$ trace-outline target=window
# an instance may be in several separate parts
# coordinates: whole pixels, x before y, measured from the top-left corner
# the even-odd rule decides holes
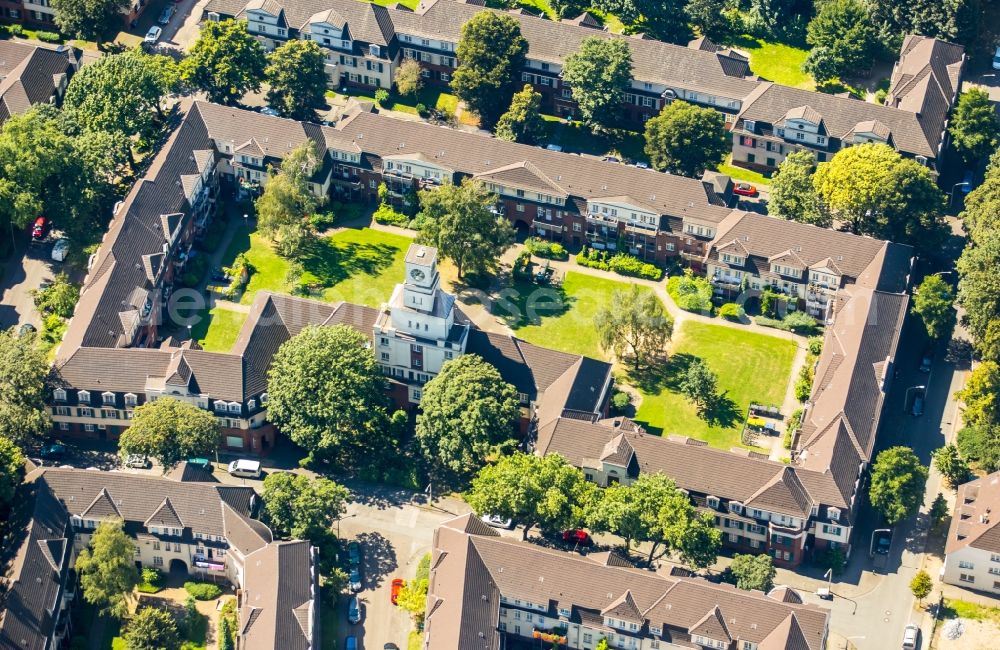
[[[1000,554],[991,554],[991,558],[990,558],[992,562],[996,562],[1000,563]]]
[[[267,394],[266,392],[261,394],[260,399],[262,405],[267,404],[268,400],[268,392]]]
[[[124,397],[124,402],[126,407],[132,407],[136,406],[137,402],[137,395],[130,393],[126,393]]]
[[[964,569],[972,569],[974,568],[974,564],[972,562],[968,561],[959,561],[959,568]]]
[[[55,389],[53,392],[53,397],[55,401],[66,401],[66,391],[63,389]]]
[[[154,540],[153,545],[153,551],[157,551],[161,550],[161,546],[160,542]],[[156,532],[157,528],[152,528],[153,532]]]
[[[89,391],[84,390],[80,390],[77,395],[79,403],[89,403],[91,399]]]
[[[825,524],[822,526],[823,533],[839,536],[842,530],[840,526],[833,526]]]
[[[228,411],[231,413],[240,413],[241,409],[241,404],[237,402],[232,402],[228,404]]]
[[[742,512],[742,504],[735,502],[730,502],[728,506],[729,511],[738,514]]]
[[[384,361],[389,361],[390,359],[390,354],[387,352],[382,352],[381,355],[381,360]]]
[[[708,507],[713,508],[718,508],[719,504],[719,499],[713,496],[709,496],[706,500]]]
[[[959,578],[961,582],[971,583],[975,583],[975,578],[973,575],[962,573]]]
[[[154,556],[153,559],[153,565],[157,567],[160,567],[164,565],[163,558],[160,556]]]
[[[115,405],[115,394],[111,392],[106,392],[102,394],[102,400],[103,404],[108,405]]]

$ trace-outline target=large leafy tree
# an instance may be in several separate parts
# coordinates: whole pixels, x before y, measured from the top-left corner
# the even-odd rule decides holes
[[[855,233],[912,244],[922,250],[933,250],[940,244],[943,232],[941,213],[943,206],[943,194],[936,186],[928,169],[909,159],[904,159],[893,148],[886,145],[869,143],[842,149],[828,162],[819,165],[813,177],[814,188],[823,208],[830,211],[833,217],[843,222]]]
[[[827,227],[832,226],[832,220],[828,213],[819,210],[816,194],[813,185],[813,176],[816,166],[815,156],[809,151],[804,149],[792,152],[780,164],[776,173],[771,180],[768,208],[769,212],[785,219]]]
[[[283,432],[308,452],[310,460],[329,460],[352,466],[385,446],[388,421],[386,410],[385,381],[364,334],[347,325],[305,327],[299,334],[282,344],[272,361],[268,374],[268,418]]]
[[[991,233],[1000,227],[1000,148],[992,153],[984,175],[983,182],[966,196],[964,202],[965,209],[961,215],[963,225],[974,243],[981,234]]]
[[[625,92],[631,83],[632,71],[631,51],[626,40],[619,38],[586,37],[581,43],[578,49],[567,57],[563,67],[562,79],[571,86],[572,98],[577,102],[582,120],[592,128],[614,126],[620,121]]]
[[[718,41],[727,37],[731,29],[729,14],[725,11],[730,4],[727,0],[688,0],[687,4],[684,9],[685,14],[692,25],[698,28],[699,33]]]
[[[718,383],[717,376],[702,359],[696,359],[689,365],[682,378],[680,386],[681,393],[698,408],[700,412],[707,411],[718,397]]]
[[[162,397],[136,407],[130,426],[121,433],[118,446],[120,455],[123,459],[132,454],[138,454],[155,458],[163,467],[165,471],[173,467],[186,458],[204,456],[216,450],[220,442],[221,429],[218,421],[213,414],[190,403],[169,397]]]
[[[496,136],[502,140],[527,144],[536,144],[545,134],[545,123],[541,116],[541,94],[534,91],[531,85],[526,84],[522,90],[513,96],[510,107],[500,118],[496,127]]]
[[[524,63],[528,45],[521,33],[518,21],[509,15],[483,11],[476,14],[462,26],[460,39],[456,52],[459,62],[451,81],[452,88],[468,109],[479,116],[481,125],[485,128],[492,127],[507,107],[516,86],[516,77]]]
[[[307,253],[314,242],[314,233],[307,219],[320,205],[321,199],[311,189],[310,178],[319,164],[315,143],[311,140],[307,140],[286,155],[279,170],[270,176],[261,195],[255,202],[255,206],[259,230],[273,240],[278,253],[287,258],[294,259],[300,258]]]
[[[264,78],[267,63],[263,47],[247,30],[245,21],[226,20],[222,21],[204,21],[199,37],[182,63],[180,70],[181,78],[189,85],[205,92],[210,100],[217,103],[234,104],[248,91],[258,91]]]
[[[1000,229],[989,228],[974,231],[974,243],[964,249],[956,265],[960,278],[958,286],[958,301],[965,311],[963,322],[975,341],[981,345],[987,340],[990,328],[1000,313],[1000,279],[995,270],[1000,267]]]
[[[394,77],[397,91],[400,95],[407,96],[416,96],[423,86],[422,66],[415,59],[405,58],[396,70]]]
[[[880,47],[877,31],[872,22],[868,7],[859,0],[830,0],[821,4],[816,15],[809,23],[807,29],[807,42],[815,48],[825,48],[832,60],[837,76],[843,76],[867,69],[872,65]]]
[[[617,358],[624,359],[626,353],[631,354],[635,370],[649,363],[664,351],[666,344],[673,332],[673,322],[665,312],[662,303],[654,293],[634,285],[628,290],[614,290],[610,303],[600,307],[594,317],[594,324],[603,348],[614,352]]]
[[[985,472],[993,472],[1000,469],[1000,426],[994,423],[967,426],[960,430],[956,437],[956,445],[962,457],[975,464]]]
[[[998,401],[998,392],[1000,392],[1000,363],[990,360],[979,363],[969,376],[963,389],[955,393],[955,398],[962,402],[962,418],[965,426],[986,426],[1000,423],[1000,401]]]
[[[676,552],[686,563],[705,567],[703,560],[716,555],[721,544],[721,534],[709,532],[714,529],[710,515],[699,513],[686,494],[679,489],[671,479],[660,473],[643,474],[630,485],[615,484],[599,492],[590,506],[587,518],[592,530],[614,533],[625,540],[626,552],[630,551],[633,543],[650,542],[649,561]]]
[[[268,104],[286,117],[298,120],[307,120],[315,117],[315,111],[325,105],[325,92],[328,81],[325,70],[324,54],[315,42],[298,39],[291,39],[279,47],[268,56],[268,64],[264,75],[269,86],[267,97]]]
[[[657,39],[675,43],[685,43],[691,38],[691,30],[686,20],[682,19],[688,0],[598,0],[597,5],[601,10],[616,15],[626,26],[628,33],[643,32]]]
[[[0,333],[0,434],[22,448],[49,430],[50,422],[44,405],[47,392],[46,382],[49,372],[49,366],[44,353],[38,348],[34,336],[18,336],[13,328]]]
[[[728,570],[729,578],[739,589],[748,590],[755,590],[767,592],[773,588],[776,571],[771,557],[764,554],[736,554]]]
[[[972,165],[995,150],[1000,140],[1000,125],[995,108],[987,92],[979,88],[972,88],[961,93],[959,100],[950,120],[948,127],[954,149],[960,154],[967,164]]]
[[[0,510],[11,503],[17,487],[20,482],[24,466],[24,457],[19,447],[11,440],[4,435],[0,435]]]
[[[51,5],[56,11],[55,21],[61,32],[82,39],[101,42],[121,28],[124,16],[132,4],[130,0],[52,0]]]
[[[313,478],[288,472],[277,472],[269,475],[264,479],[262,497],[268,522],[273,530],[280,536],[311,540],[315,542],[324,539],[334,521],[346,512],[346,504],[349,498],[349,490],[329,479],[321,477]]]
[[[970,478],[971,472],[967,462],[961,457],[958,447],[952,443],[936,450],[933,455],[933,461],[935,469],[945,478],[951,488],[956,487]]]
[[[648,121],[645,128],[645,150],[654,168],[693,177],[699,176],[707,169],[714,168],[724,160],[731,147],[723,115],[717,111],[696,106],[683,101],[675,100],[663,108],[660,114]]]
[[[952,288],[940,275],[929,275],[920,285],[914,293],[912,311],[920,317],[930,338],[936,340],[949,336],[956,321],[956,312],[953,305],[954,299]]]
[[[890,36],[890,46],[896,49],[905,34],[918,34],[964,44],[968,44],[963,36],[969,31],[966,23],[973,18],[974,7],[978,3],[967,0],[913,0],[903,3],[892,0],[867,0],[872,12],[874,21],[881,29],[882,33]]]
[[[579,527],[584,523],[585,511],[593,497],[596,486],[586,481],[581,471],[571,465],[559,454],[551,454],[541,457],[533,454],[515,453],[484,467],[473,480],[465,498],[477,514],[488,514],[510,519],[523,526],[522,537],[526,539],[530,528],[538,525],[544,533]]]
[[[923,500],[928,470],[909,447],[893,447],[880,452],[872,468],[869,496],[872,505],[885,519],[889,525],[894,525],[917,512]]]
[[[806,26],[812,16],[814,8],[812,0],[750,0],[750,11],[754,19],[761,25],[768,36],[797,42],[801,41],[804,37]]]
[[[174,617],[169,611],[151,605],[140,610],[128,621],[124,636],[124,640],[128,650],[181,650],[181,637]]]
[[[441,254],[455,263],[459,279],[464,278],[465,272],[487,272],[495,266],[499,257],[514,243],[514,231],[508,220],[495,212],[497,197],[488,191],[482,183],[467,178],[461,185],[445,184],[434,189],[420,190],[419,198],[421,208],[419,241],[436,247]]]
[[[512,450],[516,444],[514,436],[520,413],[518,394],[515,387],[505,381],[494,367],[475,354],[465,354],[445,363],[439,373],[425,385],[420,402],[421,409],[416,420],[416,437],[423,455],[436,473],[447,479],[463,480],[490,459]]]
[[[75,568],[78,573],[84,599],[89,603],[98,607],[103,613],[118,618],[123,618],[128,612],[128,600],[134,588],[139,581],[139,572],[135,565],[135,545],[131,538],[124,532],[121,520],[109,520],[101,523],[94,531],[87,547],[81,551],[77,558]]]
[[[70,281],[66,273],[58,273],[47,288],[34,291],[34,300],[36,307],[44,313],[53,313],[63,318],[70,318],[80,295],[80,287]]]
[[[64,101],[64,110],[70,112],[79,124],[85,128],[117,133],[127,137],[134,136],[150,136],[153,131],[155,114],[161,113],[160,102],[168,90],[167,81],[158,62],[140,49],[136,48],[117,54],[108,54],[85,66],[73,77],[67,88]]]

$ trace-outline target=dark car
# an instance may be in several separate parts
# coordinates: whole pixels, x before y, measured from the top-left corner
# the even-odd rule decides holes
[[[924,351],[919,368],[920,372],[928,373],[931,369],[933,361],[934,352],[932,348],[928,348]]]
[[[567,530],[562,533],[562,538],[564,542],[580,546],[590,546],[594,543],[591,537],[585,530],[579,529],[573,529],[571,530]]]
[[[359,543],[355,541],[351,541],[348,545],[349,562],[351,567],[358,567],[361,563],[361,547]]]
[[[40,452],[40,457],[44,459],[57,459],[65,456],[67,449],[65,445],[59,443],[55,443],[43,447]]]
[[[352,596],[349,601],[348,606],[348,612],[347,619],[350,624],[357,624],[361,622],[362,617],[359,600],[357,596]]]
[[[358,592],[362,590],[362,581],[360,567],[356,566],[355,567],[351,567],[349,575],[350,588],[352,592]]]

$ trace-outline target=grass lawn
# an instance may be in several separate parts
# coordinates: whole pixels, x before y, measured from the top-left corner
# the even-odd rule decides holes
[[[549,133],[547,143],[560,145],[566,152],[577,152],[601,156],[607,154],[616,154],[634,161],[647,161],[648,158],[644,152],[644,134],[620,129],[610,136],[602,134],[596,135],[580,122],[567,122],[560,117],[543,114],[543,119],[547,122]]]
[[[421,0],[371,0],[372,3],[377,5],[388,6],[397,3],[411,10],[415,10]]]
[[[390,98],[391,102],[385,109],[417,115],[416,104],[422,104],[429,109],[433,108],[449,115],[454,115],[458,106],[458,96],[445,92],[439,88],[426,87],[420,90],[415,97],[405,97],[391,91]],[[350,89],[345,89],[343,93],[336,92],[331,90],[326,92],[327,97],[335,98],[339,95],[352,97],[365,101],[375,102],[374,95],[362,90]]]
[[[422,646],[423,639],[422,634],[416,631],[411,631],[408,636],[407,650],[419,650]]]
[[[737,166],[731,164],[731,153],[724,163],[719,165],[717,169],[720,173],[727,174],[735,180],[740,180],[745,181],[759,185],[770,185],[770,176],[752,170]]]
[[[637,386],[643,396],[635,418],[652,433],[665,435],[673,433],[690,436],[704,440],[712,446],[725,449],[740,445],[740,432],[749,402],[782,405],[790,377],[796,346],[792,341],[751,332],[738,328],[687,321],[674,334],[670,359],[658,370],[639,377],[629,377],[626,382]],[[680,376],[695,359],[702,359],[718,375],[718,385],[724,396],[719,405],[711,410],[707,420],[699,417],[695,408],[679,391]]]
[[[570,272],[565,277],[561,287],[544,288],[530,283],[519,283],[501,294],[501,299],[494,304],[493,313],[504,319],[518,337],[537,345],[600,359],[608,358],[600,346],[597,334],[592,325],[594,316],[599,307],[610,301],[612,292],[616,289],[627,289],[631,284]]]
[[[945,599],[942,614],[944,618],[963,618],[978,621],[989,621],[1000,622],[1000,608],[996,607],[988,607],[965,601],[953,599]]]
[[[206,317],[202,319],[192,327],[192,336],[204,350],[216,352],[226,352],[230,351],[248,315],[246,314],[216,306],[209,310]]]
[[[769,42],[756,38],[746,36],[739,39],[734,46],[749,53],[750,57],[750,68],[753,73],[776,83],[809,90],[815,89],[815,82],[810,75],[802,71],[801,67],[808,53],[805,49],[786,44]]]

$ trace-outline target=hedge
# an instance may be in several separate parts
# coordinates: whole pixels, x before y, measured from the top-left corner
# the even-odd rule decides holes
[[[582,266],[612,271],[625,276],[638,277],[651,280],[659,280],[662,276],[662,269],[652,264],[646,263],[631,255],[624,253],[618,253],[611,255],[606,251],[599,251],[595,249],[585,247],[576,257],[576,262]]]
[[[820,326],[814,318],[803,312],[792,312],[782,320],[761,316],[755,317],[755,323],[759,325],[805,335],[812,334],[819,330]]]
[[[220,596],[222,592],[221,588],[214,584],[210,583],[206,583],[184,582],[184,589],[197,600],[207,601],[216,599]]]
[[[686,271],[684,275],[671,277],[667,283],[667,292],[678,306],[686,311],[711,313],[713,308],[712,301],[713,294],[711,285],[707,279],[693,275],[690,271]]]
[[[734,321],[741,321],[745,314],[745,311],[742,306],[735,303],[725,303],[719,309],[719,315],[727,320]]]
[[[561,244],[554,242],[550,242],[532,237],[530,237],[524,241],[525,249],[532,255],[546,259],[561,260],[567,260],[569,255],[565,248]]]
[[[389,203],[381,203],[373,216],[374,220],[378,223],[386,225],[392,225],[406,227],[411,219],[408,216],[395,210]]]

